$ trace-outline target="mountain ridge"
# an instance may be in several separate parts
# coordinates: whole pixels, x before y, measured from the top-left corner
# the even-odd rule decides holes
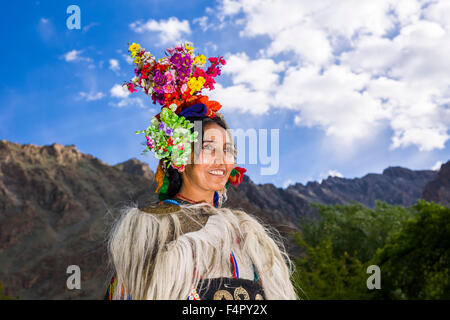
[[[20,296],[24,299],[97,299],[102,297],[108,281],[108,272],[106,242],[110,226],[118,217],[123,207],[144,202],[157,200],[156,185],[153,172],[146,163],[134,158],[114,165],[110,165],[91,155],[80,152],[74,145],[63,146],[57,143],[44,146],[17,143],[0,140],[0,281],[5,285],[5,293],[11,296]],[[378,193],[391,203],[409,205],[421,196],[425,186],[429,186],[426,195],[431,198],[438,189],[438,196],[446,196],[446,175],[441,177],[436,171],[417,171],[401,168],[387,169],[380,175],[375,174],[355,180],[335,177],[326,180],[321,184],[310,182],[306,186],[298,185],[280,188],[272,184],[255,184],[247,175],[239,186],[229,188],[226,206],[243,209],[261,221],[276,228],[285,237],[287,250],[293,256],[302,254],[288,235],[290,231],[298,230],[298,222],[304,217],[316,217],[316,210],[309,205],[313,202],[330,203],[341,203],[360,198],[369,204]],[[67,279],[66,268],[73,264],[81,267],[82,290],[67,290],[65,284]],[[440,169],[450,167],[449,162]],[[383,190],[390,194],[382,195]]]

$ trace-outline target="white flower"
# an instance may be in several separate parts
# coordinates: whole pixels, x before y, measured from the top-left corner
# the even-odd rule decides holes
[[[143,59],[146,61],[150,60],[151,56],[151,53],[147,51],[146,51],[143,56]]]
[[[172,103],[169,107],[169,109],[173,111],[174,113],[178,107],[175,103]]]

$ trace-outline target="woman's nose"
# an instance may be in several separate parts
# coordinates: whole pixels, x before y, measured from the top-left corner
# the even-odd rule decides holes
[[[220,164],[221,164],[225,163],[224,158],[224,154],[223,150],[219,149],[221,148],[216,148],[215,155],[215,163]]]

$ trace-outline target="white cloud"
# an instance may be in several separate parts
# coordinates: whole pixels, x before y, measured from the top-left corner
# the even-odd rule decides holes
[[[339,171],[331,169],[331,170],[328,171],[328,176],[335,177],[343,178],[343,176]]]
[[[294,184],[296,182],[292,181],[294,180],[288,179],[284,181],[282,187],[285,188],[286,188],[290,185]]]
[[[125,60],[128,64],[132,65],[134,62],[133,58],[128,54],[124,54],[122,55]]]
[[[233,85],[219,90],[218,96],[235,109],[244,112],[263,113],[270,108],[286,108],[299,112],[293,119],[294,124],[321,128],[342,150],[373,140],[383,127],[389,126],[392,132],[390,150],[414,145],[421,151],[429,151],[443,148],[450,137],[447,132],[450,125],[450,31],[450,2],[442,0],[434,0],[424,5],[423,1],[413,0],[355,0],[339,1],[327,0],[315,1],[283,0],[275,1],[253,0],[222,0],[217,15],[222,22],[227,17],[233,20],[228,23],[243,22],[240,37],[266,36],[270,41],[267,47],[259,50],[260,58],[249,59],[244,52],[229,57],[236,67],[225,65],[224,72],[230,75]],[[257,108],[248,106],[248,98],[258,102]]]
[[[132,30],[138,33],[148,32],[149,31],[154,32],[158,32],[159,36],[160,44],[163,45],[169,44],[172,45],[183,40],[183,36],[191,34],[190,24],[188,20],[184,20],[180,21],[175,17],[170,17],[169,19],[157,21],[153,19],[151,19],[146,22],[139,21],[133,22],[129,25]]]
[[[332,49],[326,33],[316,28],[297,25],[287,28],[279,32],[274,38],[267,50],[267,56],[274,56],[281,53],[285,53],[291,51],[295,53],[303,64],[325,65],[331,63],[333,58],[332,53]]]
[[[431,168],[431,170],[438,171],[440,170],[442,163],[442,161],[437,161]]]
[[[219,12],[222,13],[218,16],[220,17],[224,17],[224,16],[237,14],[242,8],[243,4],[243,1],[231,0],[223,0],[221,4],[221,8],[219,8]],[[213,12],[213,9],[208,11]]]
[[[47,43],[54,42],[57,37],[54,26],[50,19],[42,17],[37,25],[37,31],[42,40]]]
[[[274,90],[279,86],[279,73],[284,67],[284,63],[276,63],[270,59],[251,59],[244,53],[239,53],[226,56],[227,65],[223,69],[224,74],[228,74],[232,76],[233,85],[224,88],[220,83],[215,84],[215,88],[209,95],[218,101],[224,106],[224,110],[231,110],[243,113],[248,112],[252,114],[265,114],[273,103]]]
[[[211,56],[215,54],[217,52],[218,48],[217,44],[209,41],[205,43],[203,50],[203,54],[206,56]]]
[[[430,20],[438,23],[448,31],[450,30],[450,22],[448,18],[450,15],[450,2],[448,1],[435,1],[432,3],[430,3],[430,5],[426,7],[423,13],[425,18],[428,20]]]
[[[79,92],[79,97],[83,99],[88,102],[95,101],[101,99],[105,96],[102,92],[88,92],[90,93],[83,92]]]
[[[128,106],[137,106],[141,108],[144,108],[144,104],[142,99],[139,97],[135,97],[137,98],[124,98],[117,102],[109,102],[108,105],[120,108]]]
[[[327,179],[329,177],[336,177],[343,178],[343,176],[339,171],[332,169],[330,169],[326,174],[322,173],[319,174],[318,182],[321,183],[323,182],[324,178]]]
[[[100,24],[96,22],[93,22],[87,25],[82,28],[82,32],[85,33],[87,32],[92,28],[96,26],[100,25]]]
[[[130,92],[120,84],[116,84],[110,89],[110,93],[112,97],[121,98],[125,98],[129,96]]]
[[[109,59],[109,69],[114,70],[112,71],[116,71],[120,70],[120,68],[119,61],[115,59]]]
[[[87,57],[82,57],[81,54],[84,51],[82,50],[75,50],[75,49],[73,50],[68,52],[63,55],[62,57],[66,62],[83,61],[91,62],[93,61],[91,58]]]
[[[309,127],[317,126],[323,129],[327,136],[333,136],[344,146],[350,146],[358,140],[365,139],[377,131],[377,121],[384,118],[387,114],[380,106],[380,102],[376,101],[363,89],[370,79],[367,75],[353,73],[346,67],[333,65],[321,74],[320,69],[315,67],[293,68],[288,69],[282,84],[276,93],[275,100],[278,106],[300,111],[300,115],[294,119],[295,123]]]
[[[226,57],[227,64],[223,70],[224,74],[231,74],[232,76],[233,84],[244,84],[253,90],[258,90],[267,91],[272,90],[279,84],[279,74],[284,68],[284,63],[276,63],[271,59],[250,59],[246,53],[238,53]]]
[[[212,27],[212,25],[210,24],[208,24],[208,16],[201,16],[203,17],[195,18],[193,21],[193,23],[198,23],[204,32],[208,30],[208,29]]]
[[[114,107],[120,107],[118,108],[129,106],[137,106],[141,108],[145,107],[143,100],[139,97],[130,97],[130,92],[120,84],[116,84],[110,89],[110,93],[111,97],[120,99],[118,100],[120,101],[111,101],[107,104]]]
[[[224,88],[223,86],[216,82],[215,88],[210,94],[208,91],[208,96],[213,100],[219,101],[226,112],[231,112],[235,111],[240,113],[265,114],[269,109],[271,102],[271,98],[268,92],[260,91],[252,91],[244,85],[235,85]]]
[[[79,53],[80,55],[81,51],[73,50],[69,52],[68,51],[65,55],[64,53],[64,57],[67,62],[74,61],[79,58]]]

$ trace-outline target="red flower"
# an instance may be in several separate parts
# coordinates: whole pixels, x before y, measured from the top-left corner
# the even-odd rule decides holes
[[[234,167],[230,174],[229,180],[230,184],[236,186],[242,183],[244,174],[247,170],[244,168],[238,167]]]
[[[225,63],[227,62],[223,59],[222,55],[221,57],[212,57],[208,58],[208,59],[212,65],[218,65],[219,63],[223,65],[227,64]]]

